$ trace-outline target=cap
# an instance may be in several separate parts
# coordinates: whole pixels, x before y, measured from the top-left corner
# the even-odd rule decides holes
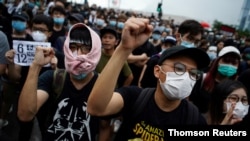
[[[219,57],[224,56],[224,55],[229,53],[233,53],[237,55],[241,58],[240,52],[236,47],[232,46],[224,46],[226,47],[222,48],[218,55]]]
[[[250,48],[248,47],[244,49],[243,52],[244,53],[250,53]]]
[[[166,36],[162,41],[162,43],[167,43],[167,42],[172,44],[175,45],[176,45],[176,39],[174,37],[170,36]]]
[[[18,13],[14,13],[12,17],[12,19],[19,19],[23,21],[28,21],[29,19],[29,17],[27,13],[23,12],[16,12]]]
[[[156,28],[153,32],[153,34],[160,34],[162,33],[158,30]]]
[[[118,34],[114,28],[110,26],[107,26],[103,28],[100,30],[100,36],[102,37],[105,33],[109,33],[113,34],[116,38],[118,38]]]
[[[210,59],[206,52],[198,48],[189,48],[182,46],[175,46],[170,48],[169,48],[164,51],[161,55],[159,60],[158,63],[160,65],[167,59],[174,56],[181,55],[186,55],[188,56],[192,59],[197,63],[198,69],[202,69],[208,66],[210,62]]]
[[[83,22],[84,21],[84,17],[80,14],[78,13],[75,13],[71,14],[68,18],[69,20],[73,19],[79,22]]]

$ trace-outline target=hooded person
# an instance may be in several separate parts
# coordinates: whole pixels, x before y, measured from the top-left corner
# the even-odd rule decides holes
[[[96,34],[93,30],[81,23],[77,23],[79,24],[76,24],[70,29],[67,37],[64,44],[65,64],[66,71],[73,74],[73,77],[79,79],[86,77],[88,73],[92,72],[94,70],[100,59],[101,53],[101,41],[98,34]],[[98,42],[96,41],[98,38]],[[84,53],[89,52],[86,54]]]
[[[47,141],[62,140],[72,140],[76,141],[85,140],[95,140],[98,134],[102,134],[99,131],[99,123],[100,119],[90,115],[87,112],[87,101],[91,90],[99,74],[93,71],[95,68],[101,56],[101,41],[99,36],[90,28],[84,24],[79,23],[72,26],[66,38],[64,46],[65,62],[65,71],[64,83],[57,83],[54,85],[55,70],[49,70],[38,76],[40,69],[51,60],[54,55],[54,52],[52,48],[37,47],[34,60],[30,68],[25,85],[22,90],[19,98],[18,113],[18,118],[22,121],[31,121],[41,109],[46,109],[49,115],[44,125],[46,125],[43,131],[43,139]],[[58,87],[62,89],[55,99],[55,92]],[[43,113],[43,120],[45,117]]]

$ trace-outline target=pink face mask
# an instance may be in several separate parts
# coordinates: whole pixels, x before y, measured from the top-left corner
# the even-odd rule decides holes
[[[101,55],[101,41],[99,35],[94,31],[86,25],[81,23],[79,23],[74,25],[73,25],[68,34],[64,43],[65,64],[66,71],[72,74],[77,75],[84,73],[88,73],[94,70],[95,70],[96,66],[98,63],[100,59]],[[89,53],[87,54],[77,55],[70,50],[69,46],[70,36],[69,36],[72,29],[76,28],[77,27],[86,27],[89,31],[91,36],[92,46],[92,47]]]

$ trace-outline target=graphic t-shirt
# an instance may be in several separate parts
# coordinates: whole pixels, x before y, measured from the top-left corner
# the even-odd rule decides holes
[[[78,90],[75,88],[70,80],[69,74],[67,74],[62,91],[59,97],[56,99],[54,104],[50,107],[52,111],[51,117],[48,123],[48,127],[46,131],[45,139],[43,140],[50,141],[55,140],[62,141],[66,140],[77,141],[94,141],[99,128],[99,121],[96,117],[90,116],[87,112],[87,100],[95,81],[96,81],[98,75],[96,73],[91,81],[85,86],[82,89]],[[53,71],[47,71],[39,77],[38,89],[46,90],[50,95],[51,99],[53,93],[52,89],[53,75]]]
[[[122,110],[123,122],[116,136],[115,141],[126,141],[129,139],[141,138],[143,140],[149,140],[153,139],[155,140],[162,141],[167,140],[168,136],[168,130],[174,126],[179,125],[186,125],[187,119],[187,104],[188,104],[186,100],[182,100],[180,104],[177,108],[170,112],[165,112],[160,109],[155,102],[153,93],[148,102],[143,109],[143,110],[137,117],[133,118],[132,109],[135,102],[142,89],[134,86],[129,87],[125,87],[117,90],[122,96],[124,100],[124,109]],[[206,125],[205,119],[199,114],[198,120],[198,124]]]

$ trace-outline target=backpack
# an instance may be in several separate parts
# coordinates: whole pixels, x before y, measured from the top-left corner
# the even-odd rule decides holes
[[[146,105],[148,102],[150,97],[154,94],[155,88],[146,88],[142,90],[135,103],[132,108],[133,110],[132,115],[133,113],[132,117],[134,118],[138,116],[143,110],[143,109]],[[187,117],[186,122],[187,125],[198,124],[199,116],[199,112],[197,107],[191,103],[192,102],[187,101],[187,106],[188,106],[187,108],[188,112],[186,113],[188,113]]]

